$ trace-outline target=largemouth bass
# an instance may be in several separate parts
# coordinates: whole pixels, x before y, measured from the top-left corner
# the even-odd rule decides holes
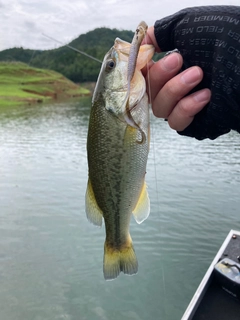
[[[106,235],[103,266],[104,277],[108,280],[116,278],[120,272],[131,275],[137,273],[138,264],[129,230],[130,220],[132,213],[139,224],[148,217],[150,210],[150,204],[145,181],[146,166],[149,149],[149,106],[145,80],[140,70],[144,67],[154,54],[154,47],[150,45],[141,46],[135,58],[134,74],[130,78],[130,93],[126,105],[126,97],[128,93],[129,73],[129,57],[131,44],[117,38],[113,46],[105,56],[99,75],[93,96],[89,124],[87,143],[87,149],[89,172],[88,184],[86,194],[86,213],[89,220],[96,225],[101,226],[103,217],[105,222]],[[125,119],[130,117],[130,123]],[[142,140],[142,133],[146,138]],[[130,124],[133,119],[134,126]]]

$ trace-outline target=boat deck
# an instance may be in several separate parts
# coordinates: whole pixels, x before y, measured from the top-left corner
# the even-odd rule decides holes
[[[226,320],[240,320],[240,302],[222,289],[219,289],[219,285],[216,281],[212,280],[205,294],[196,311],[196,312],[192,318],[192,320]]]
[[[240,240],[240,232],[232,230],[227,237],[219,251],[214,259],[194,296],[182,318],[182,320],[230,320],[240,320],[240,300],[233,296],[231,292],[224,290],[219,282],[218,278],[214,272],[214,268],[217,263],[224,258],[228,258],[238,264],[240,263]]]

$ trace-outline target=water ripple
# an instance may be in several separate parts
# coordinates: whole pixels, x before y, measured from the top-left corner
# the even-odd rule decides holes
[[[88,222],[85,216],[84,201],[87,178],[86,143],[90,100],[84,100],[79,102],[37,106],[15,107],[0,111],[0,184],[1,190],[0,231],[0,277],[1,281],[0,296],[1,318],[10,320],[55,319],[117,320],[124,319],[179,319],[207,268],[230,229],[240,229],[239,210],[240,154],[239,135],[232,132],[213,141],[199,141],[178,135],[168,127],[167,122],[152,118],[152,139],[146,177],[151,203],[150,217],[139,226],[132,218],[131,225],[131,234],[139,263],[139,273],[133,277],[121,276],[116,281],[105,282],[102,273],[103,250],[105,235],[104,228],[96,228]]]

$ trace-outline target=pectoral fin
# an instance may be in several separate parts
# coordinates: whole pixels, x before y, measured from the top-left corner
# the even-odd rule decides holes
[[[137,204],[133,212],[134,217],[137,223],[141,223],[148,218],[150,211],[150,201],[148,195],[146,182],[144,182],[142,190]]]
[[[140,47],[140,48],[137,59],[137,64],[136,68],[139,70],[143,68],[152,58],[155,52],[155,49],[153,45],[146,44],[141,46]]]
[[[88,220],[94,224],[94,225],[101,226],[102,224],[102,222],[103,214],[96,201],[96,199],[93,191],[92,186],[90,179],[89,178],[88,182],[86,194],[85,199],[85,207],[86,213]]]

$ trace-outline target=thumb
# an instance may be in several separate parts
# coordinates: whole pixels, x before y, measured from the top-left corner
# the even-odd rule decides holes
[[[161,51],[156,40],[154,32],[154,26],[152,26],[148,28],[146,35],[143,40],[142,42],[142,46],[144,44],[150,44],[154,46],[155,47],[155,51],[157,52],[161,52]]]

